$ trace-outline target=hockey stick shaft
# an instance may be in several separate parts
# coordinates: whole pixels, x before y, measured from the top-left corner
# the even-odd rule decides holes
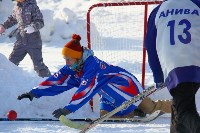
[[[17,118],[13,121],[60,121],[58,119],[44,118]],[[88,118],[86,119],[69,119],[72,121],[78,121],[83,122],[81,121],[90,122],[93,120]],[[0,118],[0,121],[12,121],[7,118]]]
[[[93,127],[100,123],[109,119],[109,117],[110,117],[121,110],[142,99],[143,99],[153,93],[157,90],[154,86],[152,86],[146,89],[140,94],[139,94],[133,98],[131,100],[127,101],[117,108],[103,116],[95,120],[91,120],[91,122],[90,123],[82,124],[74,122],[69,119],[65,118],[62,114],[59,119],[61,123],[71,128],[73,128],[81,130],[81,132],[79,133],[83,133],[89,130]],[[160,87],[161,89],[165,87],[166,86],[162,86]]]
[[[98,124],[102,122],[112,116],[116,113],[127,107],[128,107],[134,103],[136,103],[138,101],[143,99],[156,91],[161,89],[165,87],[166,86],[160,86],[160,88],[158,89],[155,88],[155,86],[152,86],[146,89],[141,93],[136,96],[134,96],[131,100],[127,101],[123,104],[118,107],[112,111],[97,119],[93,121],[89,124],[84,126],[84,128],[78,133],[84,133],[92,128]]]

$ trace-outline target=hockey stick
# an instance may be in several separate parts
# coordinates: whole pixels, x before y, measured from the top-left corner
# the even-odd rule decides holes
[[[141,117],[125,118],[109,118],[103,121],[104,122],[108,122],[106,123],[113,122],[147,122],[151,121],[155,119],[161,115],[164,114],[159,110],[157,111],[156,111],[153,113],[145,117]],[[44,118],[18,118],[14,120],[10,120],[7,118],[0,118],[0,121],[59,121],[58,119]],[[79,122],[91,122],[95,120],[95,117],[94,119],[90,118],[85,118],[83,119],[70,119],[70,121]]]
[[[16,118],[16,119],[12,121],[59,121],[57,119],[45,118]],[[0,118],[0,121],[11,121],[13,120],[9,120],[8,118]]]
[[[60,121],[58,119],[44,118],[17,118],[13,121]],[[85,118],[87,119],[70,119],[70,121],[83,122],[90,122],[93,120],[89,118]],[[0,121],[12,121],[7,118],[0,118]]]
[[[88,131],[92,128],[94,127],[105,120],[112,116],[116,113],[127,107],[128,107],[134,103],[136,103],[138,101],[143,99],[156,91],[161,89],[165,87],[166,86],[159,86],[159,89],[158,89],[154,86],[152,86],[146,89],[141,93],[136,96],[135,96],[130,100],[127,101],[123,104],[118,107],[112,111],[97,119],[93,121],[88,125],[85,125],[79,133],[84,133]]]
[[[158,117],[164,114],[165,113],[160,110],[158,110],[149,115],[145,117],[141,117],[125,118],[109,118],[103,121],[104,122],[108,123],[111,122],[111,123],[116,122],[114,123],[119,122],[117,123],[121,122],[120,123],[124,122],[128,123],[127,122],[131,123],[134,122],[149,122],[154,120]],[[60,120],[63,122],[61,123],[69,127],[81,130],[82,129],[88,125],[89,125],[89,123],[85,124],[79,124],[75,122],[73,122],[68,119],[66,119],[63,115],[61,118],[60,116]],[[84,122],[91,122],[95,120],[93,119],[89,119]]]
[[[60,116],[59,120],[65,125],[70,127],[73,128],[81,130],[79,133],[84,133],[89,130],[93,127],[97,125],[107,119],[112,116],[116,113],[125,108],[130,106],[132,104],[137,102],[138,101],[143,99],[156,91],[161,89],[165,87],[166,86],[160,86],[159,89],[156,89],[155,86],[152,86],[146,89],[141,93],[136,96],[134,96],[131,100],[127,101],[112,111],[97,119],[88,124],[89,123],[85,124],[79,124],[72,121],[71,121],[63,116]]]

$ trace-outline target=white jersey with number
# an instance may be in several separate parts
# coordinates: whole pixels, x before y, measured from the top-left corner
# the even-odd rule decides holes
[[[200,8],[192,2],[189,0],[181,0],[181,2],[177,0],[168,0],[163,3],[160,7],[156,15],[155,23],[157,30],[156,48],[160,62],[164,75],[166,79],[169,73],[169,72],[176,68],[180,67],[189,66],[200,66]]]

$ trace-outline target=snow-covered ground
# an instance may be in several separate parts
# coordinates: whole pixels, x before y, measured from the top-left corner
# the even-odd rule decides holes
[[[169,128],[170,118],[168,117],[166,118],[159,118],[149,123],[125,123],[105,124],[100,124],[96,127],[89,131],[88,133],[134,133],[169,133]],[[65,126],[58,122],[27,122],[21,121],[23,122],[12,121],[14,122],[0,122],[0,129],[1,129],[0,133],[76,133],[79,131],[75,129],[71,129]]]
[[[14,38],[10,39],[7,36],[14,27],[6,31],[5,35],[0,36],[0,102],[0,118],[6,118],[6,115],[9,110],[15,110],[18,114],[18,118],[53,118],[52,113],[55,109],[64,107],[71,99],[70,95],[71,95],[77,90],[75,89],[53,97],[43,97],[39,99],[34,99],[31,103],[28,99],[19,101],[15,98],[20,94],[27,92],[45,79],[38,77],[34,70],[30,57],[27,55],[23,61],[17,66],[13,65],[8,59],[10,53],[11,53],[15,39]],[[36,0],[43,13],[45,21],[45,26],[41,31],[43,42],[43,55],[44,61],[51,71],[53,73],[59,70],[65,63],[61,55],[61,50],[64,44],[71,39],[71,35],[74,33],[79,33],[82,37],[81,43],[85,45],[87,44],[86,35],[86,12],[91,5],[101,2],[118,2],[123,0],[75,0],[75,2],[70,0]],[[89,132],[95,132],[102,133],[106,132],[117,133],[141,133],[169,133],[170,115],[167,114],[149,123],[135,123],[101,124]],[[60,133],[77,132],[77,131],[64,126],[58,122],[38,122],[0,121],[0,133],[40,133],[44,132],[53,133]],[[74,113],[66,117],[71,118],[95,118],[99,117],[99,97],[95,95],[94,102],[94,112],[91,112],[89,104],[84,105],[81,109]],[[9,15],[14,4],[11,0],[3,0],[0,4],[0,23],[2,23]],[[170,99],[171,97],[166,89],[163,90],[152,95],[151,96],[152,99]],[[131,70],[133,63],[123,59],[118,61],[110,59],[110,62],[124,67]],[[151,72],[147,66],[147,71],[148,79],[146,84],[152,84],[153,80]],[[199,101],[200,97],[198,91],[197,98],[197,108],[200,109]],[[142,55],[142,51],[138,51],[138,55]],[[113,45],[110,50],[117,47]],[[95,51],[97,56],[99,51]],[[142,73],[139,69],[137,73]],[[123,52],[119,57],[122,57]],[[125,17],[128,19],[131,17]]]

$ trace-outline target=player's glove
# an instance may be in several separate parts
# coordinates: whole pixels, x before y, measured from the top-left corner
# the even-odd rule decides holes
[[[30,92],[26,93],[25,93],[18,96],[17,99],[20,100],[24,98],[29,98],[30,101],[32,101],[35,96],[33,96],[35,95]]]
[[[159,89],[160,89],[166,86],[164,82],[159,82],[161,83],[156,83],[156,88]]]
[[[56,110],[52,113],[55,118],[58,118],[62,115],[66,116],[67,115],[71,113],[72,112],[65,108],[60,109],[62,108],[60,108]]]
[[[24,27],[24,31],[28,34],[32,34],[31,33],[35,32],[35,30],[33,26],[32,25],[28,25],[25,29]]]

